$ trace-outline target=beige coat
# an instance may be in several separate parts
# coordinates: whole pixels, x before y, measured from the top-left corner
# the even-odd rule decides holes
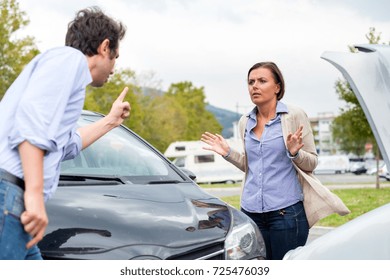
[[[304,196],[304,206],[310,228],[319,220],[333,213],[337,213],[340,215],[345,215],[351,213],[338,196],[329,191],[312,173],[318,162],[313,135],[308,117],[302,109],[291,105],[287,105],[288,109],[288,113],[282,115],[281,119],[282,131],[285,143],[289,132],[293,133],[298,129],[299,125],[303,125],[303,140],[304,146],[299,152],[298,157],[292,160],[302,187]],[[232,150],[230,156],[225,159],[240,169],[245,172],[245,177],[242,183],[242,188],[245,184],[248,166],[247,164],[244,139],[244,134],[248,118],[245,114],[239,121],[239,131],[244,147],[244,152],[242,153]]]

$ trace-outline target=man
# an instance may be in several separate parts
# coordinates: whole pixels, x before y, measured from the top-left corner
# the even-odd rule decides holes
[[[36,244],[43,238],[48,221],[44,202],[52,196],[58,184],[61,161],[76,157],[81,149],[85,148],[112,129],[120,125],[130,114],[130,104],[123,101],[127,92],[126,87],[114,103],[108,115],[96,123],[77,129],[76,124],[84,105],[85,89],[88,84],[97,87],[102,86],[113,72],[115,62],[119,55],[119,41],[123,39],[126,31],[123,25],[107,16],[98,7],[80,10],[73,21],[69,24],[66,36],[66,46],[52,49],[34,58],[25,68],[8,90],[0,103],[0,208],[0,259],[43,259]]]

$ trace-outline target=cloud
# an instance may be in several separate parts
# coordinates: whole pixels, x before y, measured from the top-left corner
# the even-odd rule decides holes
[[[204,87],[208,102],[215,106],[235,111],[238,107],[240,113],[252,106],[249,99],[245,80],[248,69],[255,63],[262,60],[273,60],[278,64],[284,73],[287,85],[285,101],[299,105],[305,109],[311,117],[320,112],[329,112],[338,113],[338,108],[343,105],[337,98],[334,89],[334,83],[341,75],[331,65],[319,58],[325,50],[348,51],[348,46],[357,43],[367,43],[365,36],[372,26],[382,33],[382,41],[389,41],[390,19],[384,19],[382,5],[376,5],[371,1],[369,7],[362,1],[324,1],[302,0],[287,1],[277,0],[216,0],[212,1],[204,0],[137,0],[123,1],[119,0],[101,1],[88,1],[88,6],[97,5],[110,15],[124,22],[129,30],[121,47],[121,56],[118,62],[118,67],[128,67],[139,73],[153,71],[162,81],[163,90],[171,84],[182,81],[192,81],[196,87]],[[76,11],[85,7],[85,1],[35,1],[21,0],[21,8],[26,11],[31,21],[28,32],[38,39],[40,50],[63,44],[67,23],[73,18]],[[386,1],[377,0],[382,4],[389,6]]]

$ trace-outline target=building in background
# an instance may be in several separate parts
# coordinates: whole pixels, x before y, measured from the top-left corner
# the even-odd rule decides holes
[[[335,117],[335,115],[331,112],[321,112],[323,113],[318,113],[317,117],[311,117],[310,120],[314,136],[316,149],[319,155],[329,155],[340,154],[339,148],[336,141],[333,138],[332,134],[331,125]]]

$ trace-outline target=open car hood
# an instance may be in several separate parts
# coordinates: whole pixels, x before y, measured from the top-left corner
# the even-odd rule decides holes
[[[350,85],[358,100],[367,118],[387,166],[390,166],[390,127],[389,123],[390,117],[390,46],[386,45],[363,44],[354,46],[360,51],[356,53],[338,52],[324,52],[321,57],[335,66],[343,75]]]
[[[357,45],[358,53],[325,52],[321,57],[334,65],[344,76],[350,85],[365,113],[387,166],[390,166],[389,158],[390,154],[390,70],[390,46],[380,45]],[[328,259],[332,260],[343,259],[357,260],[370,259],[390,259],[389,245],[390,237],[388,230],[390,226],[390,222],[388,218],[390,211],[390,203],[372,211],[368,212],[320,237],[308,244],[290,251],[285,255],[283,259]],[[381,242],[373,242],[373,237]]]

